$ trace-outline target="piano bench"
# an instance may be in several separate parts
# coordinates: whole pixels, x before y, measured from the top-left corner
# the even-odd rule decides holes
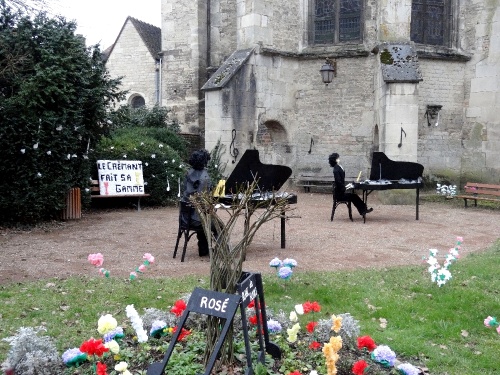
[[[477,207],[477,201],[483,201],[500,202],[500,185],[486,184],[477,183],[471,182],[467,182],[465,189],[465,194],[455,196],[456,198],[460,198],[464,199],[464,207],[467,208],[468,207],[467,202],[469,199],[474,201],[474,206]]]

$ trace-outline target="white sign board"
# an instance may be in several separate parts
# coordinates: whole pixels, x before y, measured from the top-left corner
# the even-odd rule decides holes
[[[97,160],[98,177],[99,181],[100,195],[140,195],[145,193],[144,186],[142,163],[141,161],[121,160]]]

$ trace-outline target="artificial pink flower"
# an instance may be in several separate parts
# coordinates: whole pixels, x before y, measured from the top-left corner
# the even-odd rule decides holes
[[[457,236],[457,241],[461,242],[462,244],[463,241],[463,237],[459,236]]]
[[[145,253],[143,257],[143,259],[145,259],[150,263],[154,263],[155,260],[154,256],[153,256],[149,253]]]
[[[497,329],[496,329],[498,334],[500,334],[500,326],[498,326]]]
[[[98,253],[94,254],[89,254],[88,257],[88,261],[93,265],[97,267],[100,267],[103,263],[103,256],[101,253]]]
[[[484,320],[484,325],[488,328],[490,328],[496,325],[496,319],[490,316],[489,316],[485,319]]]
[[[138,268],[139,271],[141,272],[145,272],[146,268],[147,267],[143,264],[141,264]]]

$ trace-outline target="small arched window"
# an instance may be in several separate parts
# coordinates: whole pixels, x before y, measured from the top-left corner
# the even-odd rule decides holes
[[[142,96],[138,95],[137,95],[133,97],[130,102],[131,107],[135,109],[146,106],[145,105],[145,100]]]

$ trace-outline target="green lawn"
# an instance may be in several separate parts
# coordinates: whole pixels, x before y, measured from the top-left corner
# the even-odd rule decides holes
[[[378,344],[388,344],[398,355],[427,366],[432,374],[461,375],[498,374],[500,367],[500,335],[493,329],[484,328],[483,321],[488,315],[500,317],[500,240],[491,249],[462,258],[451,266],[452,280],[440,288],[431,282],[426,265],[391,268],[382,270],[363,270],[323,273],[304,272],[296,270],[291,280],[284,282],[275,276],[264,276],[265,297],[268,308],[290,312],[294,305],[310,300],[319,302],[322,307],[320,318],[329,318],[331,314],[350,313],[361,323],[361,335],[371,335]],[[191,292],[195,286],[208,288],[208,280],[190,277],[155,279],[142,278],[129,282],[122,279],[79,278],[42,280],[34,283],[0,285],[0,298],[2,302],[0,313],[0,339],[13,335],[19,327],[45,326],[49,335],[55,338],[60,352],[79,345],[91,336],[97,337],[97,321],[102,314],[110,313],[121,322],[126,320],[125,307],[132,303],[140,313],[143,308],[155,307],[166,310],[182,295]],[[7,357],[8,343],[0,341],[0,363]],[[387,327],[380,326],[385,318]]]

